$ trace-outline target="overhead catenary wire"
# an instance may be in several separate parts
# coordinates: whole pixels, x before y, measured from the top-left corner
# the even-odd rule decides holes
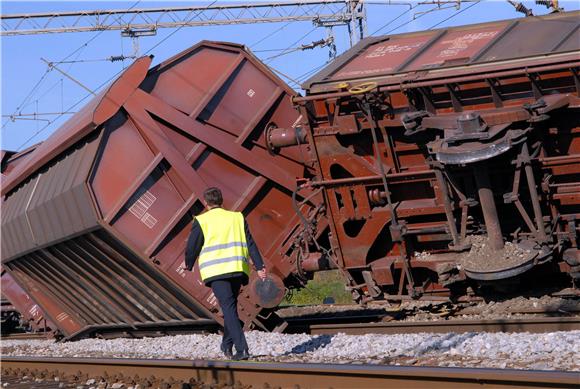
[[[17,150],[20,150],[32,140],[41,133],[49,127],[50,125],[63,116],[64,115],[60,115],[55,118],[49,122],[43,127],[38,130],[23,143],[19,146]],[[159,42],[148,50],[145,54],[146,55],[150,53],[154,49],[160,45],[182,28],[184,26],[180,26],[180,27],[173,31],[166,37]],[[97,92],[111,81],[121,73],[125,69],[121,69],[93,90]],[[62,112],[71,111],[89,97],[93,95],[89,93],[72,105]],[[214,4],[218,0],[214,0],[208,7]],[[196,17],[198,15],[193,15],[192,19]],[[133,7],[142,0],[139,0]]]
[[[111,56],[106,58],[92,59],[75,60],[67,61],[60,61],[52,63],[54,64],[70,64],[83,63],[106,62],[114,62],[123,61],[126,59],[136,59],[137,57],[133,55],[129,56],[121,55],[117,55],[119,56]]]
[[[290,25],[291,24],[296,22],[294,21],[289,21],[282,26],[273,31],[269,33],[265,36],[252,44],[248,47],[252,48],[263,42],[284,29]],[[279,50],[277,49],[273,49],[276,51],[283,51],[283,49]],[[268,50],[261,50],[260,51],[256,51],[254,52],[266,51]],[[305,15],[306,13],[305,12],[301,15]],[[319,7],[322,8],[322,6]]]
[[[256,46],[284,29],[294,22],[292,21],[286,23],[282,26],[268,34],[259,40],[250,45],[249,47],[252,48]]]
[[[396,17],[392,19],[382,26],[369,35],[371,35],[372,36],[376,34],[380,31],[387,27],[411,11],[411,10],[415,8],[415,6],[412,6],[412,7],[403,12]]]
[[[190,18],[190,19],[180,26],[174,30],[164,38],[148,50],[145,54],[146,55],[150,53],[151,51],[159,46],[172,36],[182,29],[182,28],[186,26],[186,23],[191,21],[198,16],[203,12],[203,9],[197,13]],[[213,2],[206,6],[206,8],[209,8],[217,2],[217,0],[214,0]]]
[[[52,69],[49,66],[45,71],[45,72],[23,100],[15,110],[11,116],[17,115],[17,112],[31,105],[36,103],[40,98],[33,101],[28,101],[45,80],[47,76],[48,76]],[[71,57],[76,53],[78,55],[74,58],[77,59],[90,42],[96,38],[100,33],[94,36],[82,45],[66,56],[64,60],[65,60]],[[2,129],[11,121],[9,120],[3,124]],[[70,69],[71,64],[68,69]]]
[[[35,92],[46,78],[52,69],[49,67],[41,77],[25,98],[17,107],[12,114],[17,114],[19,110],[21,110]],[[77,58],[84,49],[93,41],[102,34],[105,30],[103,29],[95,34],[83,44],[69,54],[64,58],[60,61],[66,61],[74,55],[78,53]],[[142,0],[138,0],[127,9],[132,9],[138,5]],[[1,126],[3,130],[7,124],[11,122],[10,118]],[[61,62],[55,62],[55,64],[59,64]],[[70,69],[71,64],[68,69]]]
[[[297,40],[288,46],[285,50],[280,53],[270,57],[263,59],[264,63],[269,64],[273,60],[279,57],[290,53],[301,49],[294,48],[295,46],[312,33],[319,27],[315,25],[315,27],[302,36]]]
[[[426,12],[422,13],[386,32],[383,34],[385,35],[389,34],[397,30],[430,13],[432,11],[440,9],[438,6],[432,8]],[[374,35],[397,20],[404,16],[422,4],[415,4],[417,5],[410,6],[410,8],[391,20],[370,35]],[[429,30],[434,28],[467,10],[478,4],[482,0],[477,0],[467,7],[459,10],[450,16],[434,25],[429,28]],[[461,6],[461,3],[458,3],[458,6]]]
[[[442,24],[447,21],[464,12],[468,10],[476,5],[480,3],[481,0],[477,1],[464,8],[457,11],[453,14],[443,20],[432,26],[428,28],[430,30]]]
[[[44,80],[50,71],[50,70],[51,69],[47,68],[44,73],[41,77],[36,83],[27,95],[23,100],[17,107],[13,113],[14,114],[16,114],[19,110],[23,108],[24,104],[25,104],[29,101],[28,100]],[[6,126],[10,121],[9,119],[8,119],[3,123],[2,128],[3,130]]]
[[[61,112],[63,107],[64,101],[63,78],[60,78],[58,81],[46,90],[38,97],[37,97],[35,101],[28,102],[27,104],[21,106],[19,110],[20,111],[25,108],[31,105],[45,97],[49,93],[60,83],[61,87]],[[82,50],[80,50],[72,61],[76,61],[81,54],[82,54]],[[73,65],[72,63],[67,67],[66,72],[69,72]],[[52,69],[49,67],[46,69],[50,72]],[[60,60],[59,63],[63,63]],[[85,48],[87,47],[83,45]]]

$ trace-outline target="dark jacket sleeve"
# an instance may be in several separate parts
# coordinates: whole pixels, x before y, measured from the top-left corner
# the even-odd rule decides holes
[[[192,227],[187,243],[185,257],[185,265],[187,270],[192,271],[194,264],[198,257],[204,244],[204,237],[203,232],[199,223],[196,219],[194,219]]]
[[[254,241],[249,229],[248,223],[244,219],[244,224],[247,246],[248,244],[248,249],[250,256],[254,263],[257,270],[260,270],[264,268],[264,263],[255,241]]]

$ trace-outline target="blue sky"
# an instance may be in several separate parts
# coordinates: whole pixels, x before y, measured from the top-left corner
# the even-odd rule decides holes
[[[129,61],[122,62],[92,61],[123,54],[131,55],[133,50],[131,38],[122,38],[119,31],[13,36],[1,37],[1,115],[20,113],[76,111],[88,101],[88,92],[56,71],[47,71],[47,66],[40,58],[55,62],[65,59],[86,61],[69,64],[65,63],[57,65],[93,91],[128,65]],[[207,27],[185,27],[176,32],[172,29],[160,29],[156,36],[139,38],[140,54],[155,54],[154,65],[203,39],[238,42],[249,46],[260,59],[267,60],[268,65],[295,79],[324,64],[328,59],[328,49],[324,48],[295,52],[268,59],[282,52],[273,50],[299,46],[326,37],[327,31],[323,28],[313,29],[312,22],[296,22],[291,24],[281,23]],[[367,17],[368,35],[392,21],[394,21],[376,34],[399,33],[428,29],[438,24],[437,28],[521,17],[507,1],[481,1],[476,4],[468,2],[462,4],[460,13],[453,7],[427,13],[434,6],[421,5],[408,12],[408,5],[367,4]],[[42,117],[43,121],[31,120],[12,120],[2,116],[1,149],[20,150],[49,137],[70,115]],[[2,14],[76,10],[127,8],[136,5],[134,1],[72,1],[68,2],[14,1],[1,1]],[[336,27],[334,33],[339,54],[349,48],[346,27]],[[183,6],[193,3],[167,1],[163,2],[142,0],[135,8]],[[580,1],[560,1],[560,5],[568,11],[580,9]],[[547,14],[547,9],[530,1],[524,1],[525,5],[533,9],[536,15]],[[209,2],[195,2],[202,5]]]

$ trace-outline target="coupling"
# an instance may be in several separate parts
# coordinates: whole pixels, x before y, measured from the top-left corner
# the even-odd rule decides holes
[[[274,155],[279,153],[280,148],[288,147],[307,143],[306,132],[299,126],[288,128],[278,128],[275,123],[269,123],[265,132],[265,142],[269,152]]]

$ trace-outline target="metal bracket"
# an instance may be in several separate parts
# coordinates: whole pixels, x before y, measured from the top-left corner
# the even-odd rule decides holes
[[[421,125],[422,119],[431,115],[427,111],[421,110],[423,111],[419,111],[411,112],[407,113],[402,116],[401,121],[405,130],[404,136],[410,136],[416,134],[417,132],[425,130],[425,128],[422,128]]]

